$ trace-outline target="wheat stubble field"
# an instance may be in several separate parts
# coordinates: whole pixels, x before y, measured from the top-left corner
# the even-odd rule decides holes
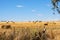
[[[5,22],[0,22],[0,40],[60,40],[60,21],[56,21],[56,22],[51,21],[49,22],[7,22],[9,23]],[[46,29],[45,31],[43,30]]]

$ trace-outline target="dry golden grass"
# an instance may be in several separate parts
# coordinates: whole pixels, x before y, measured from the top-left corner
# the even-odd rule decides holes
[[[4,33],[5,32],[7,33],[4,35],[7,35],[7,37],[11,34],[16,34],[14,36],[14,40],[22,40],[24,39],[25,34],[29,36],[26,37],[31,36],[29,37],[34,36],[35,31],[36,32],[38,32],[44,29],[44,25],[46,29],[46,33],[49,34],[50,37],[49,40],[52,40],[52,39],[54,35],[54,39],[53,40],[60,40],[60,22],[58,21],[56,22],[14,22],[16,23],[8,22],[10,23],[4,22],[0,22],[0,34]],[[5,29],[1,28],[2,26],[3,25],[11,25],[12,28],[10,29]],[[10,39],[5,39],[8,40]],[[21,38],[22,38],[23,39],[21,39]],[[28,39],[27,38],[27,40],[28,40]],[[31,40],[31,39],[30,38],[30,40]]]

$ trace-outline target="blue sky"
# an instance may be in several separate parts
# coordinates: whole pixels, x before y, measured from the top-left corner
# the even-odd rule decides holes
[[[34,21],[38,20],[42,21],[51,20],[59,20],[60,18],[59,19],[60,15],[56,12],[55,16],[54,14],[53,16],[53,12],[51,8],[52,8],[51,1],[49,0],[0,0],[0,22],[1,20],[5,21],[9,21],[7,20],[12,21],[33,21],[34,19]]]

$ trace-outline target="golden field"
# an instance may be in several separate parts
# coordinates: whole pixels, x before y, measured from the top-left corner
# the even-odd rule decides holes
[[[37,40],[35,37],[36,37],[36,34],[37,34],[37,36],[39,36],[39,34],[38,33],[43,31],[44,27],[45,27],[46,31],[45,32],[48,35],[46,39],[43,39],[42,36],[41,37],[38,37],[42,39],[38,39],[38,40],[60,40],[60,21],[55,21],[55,22],[51,21],[50,22],[0,22],[0,40]],[[9,28],[6,28],[6,27],[9,27]],[[9,26],[7,26],[8,24]],[[35,39],[33,39],[34,37]],[[35,34],[35,33],[37,33]],[[4,25],[4,26],[3,25]],[[43,34],[43,33],[42,33]]]

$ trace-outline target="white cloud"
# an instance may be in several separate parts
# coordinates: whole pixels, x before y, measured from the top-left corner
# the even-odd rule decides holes
[[[15,7],[21,8],[25,6],[22,5],[18,5]]]
[[[43,16],[43,14],[37,14],[37,16]]]
[[[51,4],[47,4],[48,8],[49,7],[53,6]]]
[[[32,12],[36,12],[36,10],[32,10]]]

